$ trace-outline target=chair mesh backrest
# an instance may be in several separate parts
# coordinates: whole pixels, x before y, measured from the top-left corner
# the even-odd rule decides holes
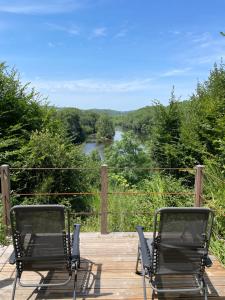
[[[159,220],[157,244],[157,261],[155,265],[156,272],[160,274],[183,273],[199,273],[202,267],[204,256],[207,255],[208,247],[208,242],[211,232],[211,222],[209,218],[211,214],[211,210],[204,208],[168,208],[159,210]]]
[[[29,261],[36,261],[37,265],[39,261],[43,266],[43,261],[47,261],[50,260],[54,265],[53,261],[57,262],[65,260],[65,262],[70,254],[68,242],[68,235],[66,235],[65,226],[64,206],[56,205],[28,205],[24,206],[16,206],[11,209],[11,219],[13,239],[16,254],[16,258],[20,258],[26,262],[23,263],[29,265]]]

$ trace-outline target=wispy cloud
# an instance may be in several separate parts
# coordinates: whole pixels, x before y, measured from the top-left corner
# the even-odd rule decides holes
[[[59,42],[51,42],[51,41],[47,43],[48,47],[51,48],[55,48],[63,45],[63,43]]]
[[[107,28],[105,27],[97,27],[93,29],[92,32],[91,37],[94,38],[98,38],[107,36]]]
[[[33,1],[27,0],[10,0],[12,1],[3,0],[0,4],[0,12],[14,13],[17,14],[55,14],[74,11],[84,6],[85,0],[81,1],[82,0],[31,0]]]
[[[78,26],[74,25],[64,26],[66,25],[60,25],[52,23],[48,23],[46,24],[49,29],[52,30],[60,31],[65,32],[72,35],[79,35],[80,33],[80,28]]]
[[[198,43],[204,43],[212,40],[212,37],[210,33],[208,32],[203,32],[203,33],[195,35],[192,35],[192,42],[200,44]]]
[[[213,35],[208,32],[204,32],[201,34],[192,34],[190,38],[190,43],[191,47],[187,48],[187,49],[184,53],[185,56],[184,61],[187,63],[194,65],[211,65],[216,62],[218,62],[221,58],[225,57],[225,39],[224,39],[218,34],[217,36]]]
[[[176,35],[180,35],[181,33],[181,31],[179,30],[169,30],[169,33],[176,36]]]
[[[119,81],[95,79],[90,79],[68,80],[44,80],[38,79],[31,81],[34,86],[38,89],[45,91],[43,92],[51,93],[59,91],[62,92],[83,92],[88,93],[86,92],[99,93],[113,93],[130,92],[148,90],[153,86],[151,78],[145,78],[141,79],[136,79],[124,81]]]
[[[170,77],[180,75],[184,75],[188,73],[191,69],[190,67],[185,67],[187,68],[180,69],[176,69],[170,70],[162,74],[161,77]]]
[[[117,38],[121,38],[126,36],[128,31],[128,29],[124,29],[126,28],[120,30],[120,31],[116,33],[114,37]]]

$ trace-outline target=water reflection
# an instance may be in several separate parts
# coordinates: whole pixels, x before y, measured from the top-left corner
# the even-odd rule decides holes
[[[86,142],[84,145],[83,150],[85,154],[90,154],[93,150],[97,150],[100,156],[101,160],[105,159],[104,158],[104,150],[105,144],[103,143],[97,143],[94,141],[89,141],[91,142]],[[122,138],[123,131],[119,130],[115,130],[115,134],[114,137],[113,142],[118,141],[120,141]],[[109,144],[108,142],[107,144]]]

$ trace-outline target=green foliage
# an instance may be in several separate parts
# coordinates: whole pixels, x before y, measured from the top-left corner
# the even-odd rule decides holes
[[[80,117],[81,125],[85,134],[85,136],[91,135],[92,134],[96,134],[97,130],[96,125],[97,121],[99,118],[99,114],[96,113],[91,111],[83,111]]]
[[[154,124],[154,119],[155,107],[153,106],[147,106],[145,107],[128,113],[119,117],[117,117],[116,122],[117,124],[122,126],[125,130],[131,130],[140,135],[145,137],[151,135],[153,126]]]
[[[98,141],[111,140],[113,137],[115,133],[115,130],[114,125],[111,118],[109,116],[105,115],[101,115],[96,124],[97,132],[96,137]]]
[[[64,124],[67,136],[70,140],[72,143],[77,144],[81,143],[84,141],[85,135],[83,128],[82,129],[81,124],[80,117],[81,113],[78,109],[72,108],[64,108],[66,109],[62,109],[58,110],[58,116],[62,123]]]
[[[190,193],[194,191],[184,187],[183,188],[182,182],[168,175],[155,173],[151,177],[140,182],[136,188],[125,190],[133,193],[133,195],[126,196],[126,195],[119,196],[115,195],[110,196],[109,203],[109,211],[113,213],[110,216],[110,230],[115,231],[135,231],[135,226],[140,225],[144,226],[146,231],[153,231],[153,222],[155,210],[156,210],[162,207],[166,207],[193,206],[193,197]],[[112,191],[124,191],[124,185],[112,189]],[[185,195],[173,195],[168,193],[188,193]],[[149,195],[145,195],[145,193],[149,193]],[[138,194],[139,193],[143,193],[144,195]],[[169,194],[162,194],[167,193]]]
[[[128,132],[123,135],[122,140],[116,142],[112,144],[112,146],[105,150],[106,161],[109,166],[113,168],[113,173],[118,175],[125,180],[125,182],[131,185],[136,184],[142,178],[146,175],[146,170],[142,170],[145,168],[150,167],[150,162],[148,154],[144,149],[142,145],[137,141],[135,136],[132,132]],[[116,184],[116,179],[115,174],[112,179]],[[120,182],[120,179],[117,181]]]
[[[225,182],[224,169],[221,169],[220,165],[219,165],[218,161],[214,160],[207,161],[204,179],[204,196],[205,204],[209,207],[214,210],[215,216],[213,231],[213,238],[212,242],[211,247],[215,254],[222,262],[225,266],[225,255],[224,257],[225,249],[225,200],[224,202],[225,196],[225,191],[224,186]]]
[[[2,212],[3,206],[2,208],[2,204],[0,201],[0,245],[4,245],[8,243],[5,233],[5,229],[6,229],[2,222],[3,214],[2,216]]]
[[[225,240],[220,238],[220,239],[217,238],[219,237],[213,234],[212,237],[210,247],[215,256],[218,258],[225,268]]]
[[[202,84],[198,84],[196,92],[191,98],[187,109],[184,109],[182,127],[182,142],[186,148],[192,149],[191,154],[199,163],[203,163],[205,159],[209,159],[216,157],[223,163],[223,159],[221,160],[221,154],[224,158],[224,141],[225,119],[225,72],[224,65],[221,63],[220,67],[214,66],[214,69],[210,73],[209,79]]]
[[[20,81],[18,73],[13,69],[9,70],[3,62],[0,66],[0,146],[0,164],[5,163],[13,163],[17,158],[18,150],[29,138],[32,131],[37,130],[41,128],[44,116],[44,109],[40,104],[40,95],[33,90],[29,90],[27,85],[23,85]]]
[[[159,167],[176,167],[180,166],[180,152],[179,148],[180,144],[180,133],[181,115],[179,106],[179,102],[175,98],[174,91],[173,89],[168,107],[164,107],[161,103],[156,103],[155,118],[155,124],[153,136],[152,141],[152,155],[153,159]]]
[[[46,192],[57,193],[84,192],[90,191],[89,190],[94,181],[96,181],[96,164],[94,163],[82,153],[80,147],[74,146],[66,140],[59,134],[53,134],[47,130],[33,133],[29,142],[19,150],[21,158],[17,163],[17,167],[42,168],[71,168],[71,167],[76,169],[60,170],[42,170],[36,171],[22,170],[14,175],[14,180],[12,184],[17,191],[29,193],[36,192],[42,193]],[[74,196],[72,197],[68,197],[68,201],[70,201],[73,208],[86,210],[89,207],[87,198],[79,196]],[[58,203],[60,200],[56,197],[45,197],[41,196],[33,200],[43,203]],[[84,170],[85,167],[93,167],[93,169],[89,171]]]

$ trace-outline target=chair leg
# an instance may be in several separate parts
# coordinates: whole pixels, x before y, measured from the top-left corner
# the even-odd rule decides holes
[[[17,286],[18,274],[17,269],[16,271],[16,275],[15,279],[13,283],[13,288],[11,300],[14,300],[15,296],[16,286]]]
[[[146,282],[145,279],[146,281],[145,274],[145,270],[143,264],[142,265],[142,274],[143,286],[143,290],[144,300],[147,300],[146,286]]]
[[[137,260],[136,263],[136,269],[135,270],[136,274],[141,275],[141,273],[138,269],[138,265],[140,261],[140,250],[138,246]]]
[[[140,248],[138,247],[137,259],[136,264],[136,274],[141,275],[142,275],[143,287],[144,300],[147,300],[146,285],[145,278],[146,280],[145,275],[145,271],[142,261]],[[141,263],[141,273],[138,269],[138,265],[140,261]]]
[[[76,300],[76,295],[77,281],[77,273],[78,265],[76,262],[74,268],[75,268],[74,271],[74,276],[73,291],[73,300]]]
[[[207,286],[205,282],[204,278],[202,279],[203,283],[203,290],[204,300],[207,300],[208,298],[207,293],[208,295]]]

